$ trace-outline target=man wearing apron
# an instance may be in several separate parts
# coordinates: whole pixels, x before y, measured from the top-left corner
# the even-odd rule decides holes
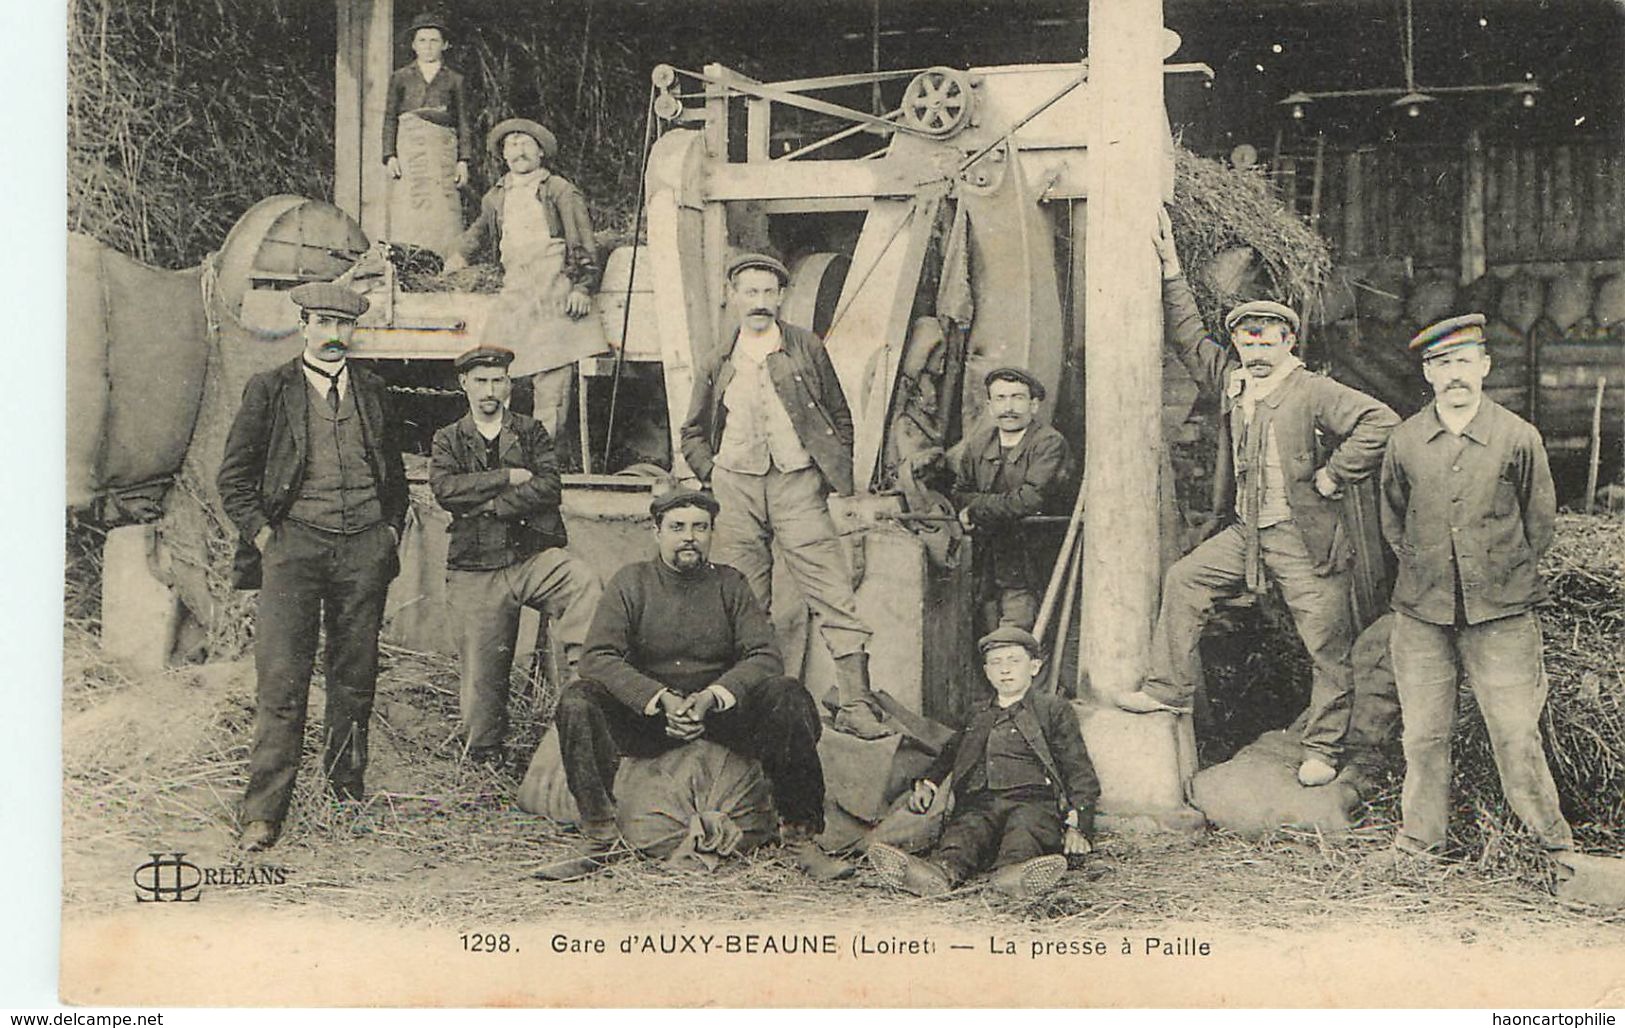
[[[503,288],[482,326],[471,326],[483,344],[506,347],[515,353],[512,376],[535,375],[534,415],[554,439],[562,439],[576,361],[608,348],[602,326],[592,314],[592,296],[601,277],[590,216],[580,189],[545,166],[557,155],[558,140],[547,128],[528,119],[512,118],[497,124],[488,135],[488,150],[505,161],[509,172],[483,197],[478,218],[460,237],[444,269],[458,271],[489,242],[495,249],[504,271]]]
[[[444,65],[442,57],[449,44],[443,19],[429,13],[414,18],[404,35],[415,54],[415,62],[391,74],[387,91],[383,133],[383,158],[392,180],[389,191],[387,238],[392,242],[416,244],[445,255],[463,230],[459,188],[467,184],[472,141],[464,76]]]

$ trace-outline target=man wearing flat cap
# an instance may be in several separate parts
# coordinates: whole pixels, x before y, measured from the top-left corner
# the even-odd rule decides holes
[[[817,749],[821,723],[810,695],[798,682],[785,676],[770,623],[741,572],[709,561],[718,502],[707,492],[677,491],[656,498],[651,505],[658,556],[624,565],[609,581],[592,623],[579,680],[564,690],[555,720],[568,785],[582,816],[582,842],[578,854],[542,869],[538,878],[576,878],[606,864],[619,850],[613,785],[622,755],[653,756],[702,737],[760,761],[772,790],[786,852],[807,874],[824,879],[850,876],[852,866],[824,855],[812,839],[824,828],[824,781]]]
[[[470,328],[483,342],[512,349],[517,355],[510,372],[516,377],[535,375],[535,415],[556,442],[560,438],[570,398],[574,363],[584,356],[604,351],[607,343],[590,301],[601,277],[593,228],[584,196],[575,185],[549,168],[558,152],[558,140],[550,130],[529,119],[511,118],[498,123],[487,136],[487,151],[504,161],[509,171],[483,196],[478,217],[461,236],[445,266],[448,272],[462,268],[490,245],[503,267],[503,289],[482,326]]]
[[[223,506],[239,531],[235,577],[238,588],[260,588],[255,625],[256,707],[241,843],[250,852],[274,845],[287,813],[298,768],[311,674],[319,635],[325,631],[326,708],[322,766],[333,794],[340,800],[360,800],[367,758],[367,736],[378,666],[378,638],[388,586],[399,570],[397,546],[407,510],[407,486],[384,382],[346,359],[356,320],[368,308],[367,300],[347,289],[327,283],[307,283],[288,294],[301,309],[305,349],[295,360],[250,378],[227,439],[217,482]]]
[[[688,416],[681,430],[682,452],[694,474],[711,485],[722,507],[717,524],[716,560],[740,570],[764,606],[770,607],[774,542],[808,603],[835,666],[839,706],[833,725],[837,730],[872,740],[892,733],[883,723],[869,683],[867,643],[873,632],[858,616],[850,566],[827,509],[827,496],[853,492],[853,425],[846,399],[823,343],[813,331],[778,320],[790,276],[783,263],[768,254],[746,253],[730,261],[728,303],[739,323],[730,342],[696,367]]]
[[[1042,383],[1023,368],[1001,367],[988,372],[984,379],[988,399],[985,417],[947,455],[955,477],[953,497],[963,527],[976,533],[975,559],[978,597],[985,629],[1010,624],[1032,630],[1048,572],[1041,564],[1039,534],[1021,526],[1020,518],[1051,510],[1071,473],[1071,454],[1065,439],[1051,426],[1035,419],[1046,392]]]
[[[1032,688],[1043,664],[1039,643],[1028,631],[1008,624],[986,634],[977,643],[993,695],[972,717],[968,725],[947,744],[908,797],[910,810],[925,814],[951,773],[955,807],[947,816],[940,840],[928,858],[919,858],[881,843],[871,843],[867,854],[886,882],[920,896],[942,895],[980,871],[993,869],[992,887],[1002,892],[1029,899],[1051,888],[1065,872],[1068,858],[1089,854],[1099,784],[1072,705],[1065,698]]]
[[[1397,416],[1379,401],[1306,368],[1294,353],[1300,317],[1292,308],[1270,301],[1250,301],[1234,307],[1225,318],[1229,347],[1207,335],[1181,270],[1168,215],[1162,212],[1156,246],[1163,270],[1166,340],[1204,394],[1217,398],[1221,417],[1215,475],[1215,508],[1234,520],[1172,566],[1166,575],[1147,679],[1142,690],[1118,697],[1118,705],[1135,712],[1189,709],[1201,670],[1198,646],[1203,628],[1217,600],[1278,585],[1314,667],[1298,780],[1305,786],[1324,786],[1337,776],[1352,715],[1353,685],[1351,654],[1355,633],[1351,590],[1352,542],[1338,521],[1344,488],[1376,474]]]
[[[1394,615],[1390,650],[1402,713],[1406,769],[1402,795],[1402,824],[1393,847],[1395,854],[1435,854],[1445,846],[1449,812],[1452,732],[1460,677],[1466,675],[1487,728],[1504,793],[1525,826],[1559,859],[1574,845],[1542,747],[1538,724],[1547,694],[1540,625],[1533,608],[1547,597],[1537,567],[1555,535],[1555,489],[1539,430],[1482,393],[1491,364],[1483,333],[1484,315],[1471,314],[1432,324],[1410,342],[1435,399],[1392,433],[1381,470],[1381,527],[1400,564],[1391,600]]]
[[[562,643],[566,681],[572,681],[601,588],[596,572],[566,550],[567,536],[560,510],[562,485],[550,435],[537,420],[510,410],[512,351],[482,344],[461,355],[453,364],[470,409],[466,415],[435,432],[429,477],[436,500],[452,515],[447,561],[447,597],[457,621],[461,664],[460,710],[468,759],[482,763],[499,762],[506,734],[510,673],[523,606],[545,611],[552,632]]]

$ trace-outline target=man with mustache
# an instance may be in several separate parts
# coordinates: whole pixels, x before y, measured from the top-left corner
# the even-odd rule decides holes
[[[833,724],[836,730],[868,739],[889,735],[870,687],[866,646],[872,632],[857,613],[851,570],[827,508],[828,494],[853,492],[853,421],[832,363],[816,333],[778,320],[790,276],[782,261],[753,252],[734,259],[728,267],[728,302],[740,322],[728,344],[696,368],[689,414],[681,430],[682,451],[695,476],[710,483],[722,508],[717,523],[716,560],[740,570],[764,606],[770,606],[774,541],[807,602],[835,664],[839,705]]]
[[[658,557],[625,565],[607,585],[589,632],[581,679],[565,689],[555,719],[568,786],[582,815],[582,842],[578,854],[543,868],[538,877],[560,881],[592,873],[620,852],[613,785],[622,755],[655,755],[704,737],[760,761],[771,786],[787,853],[807,873],[822,880],[850,876],[853,866],[825,855],[812,840],[824,828],[824,780],[817,747],[822,725],[810,695],[798,682],[784,676],[771,625],[741,572],[709,561],[718,502],[706,492],[677,491],[655,498],[651,506]]]
[[[601,590],[597,574],[566,550],[567,536],[560,510],[562,486],[551,437],[539,421],[506,409],[513,385],[508,370],[515,356],[511,350],[482,344],[461,355],[453,364],[469,404],[469,413],[434,434],[429,482],[439,504],[454,516],[449,529],[447,596],[460,626],[461,679],[460,702],[467,757],[478,764],[499,762],[506,731],[510,674],[522,607],[543,609],[563,647],[566,682],[573,680],[587,630]]]
[[[1542,747],[1538,722],[1547,697],[1540,625],[1533,608],[1547,596],[1537,566],[1555,537],[1555,490],[1540,432],[1482,392],[1491,364],[1480,314],[1469,314],[1430,325],[1411,341],[1435,400],[1393,432],[1381,470],[1382,531],[1400,561],[1391,603],[1395,613],[1390,648],[1402,715],[1406,769],[1402,795],[1402,824],[1389,857],[1437,854],[1446,842],[1451,774],[1451,739],[1459,681],[1465,672],[1488,730],[1503,790],[1517,815],[1559,861],[1574,845]]]
[[[1292,351],[1298,339],[1299,315],[1280,303],[1255,300],[1235,306],[1225,317],[1229,348],[1205,334],[1195,300],[1183,277],[1168,215],[1161,212],[1156,247],[1163,268],[1166,340],[1204,393],[1217,398],[1221,415],[1215,475],[1215,509],[1234,520],[1168,569],[1147,679],[1141,690],[1119,696],[1118,705],[1129,711],[1189,710],[1201,669],[1198,647],[1202,631],[1216,601],[1249,591],[1260,595],[1277,583],[1314,665],[1298,780],[1305,786],[1323,786],[1336,778],[1352,713],[1353,682],[1350,658],[1355,632],[1351,593],[1352,542],[1338,520],[1343,488],[1376,474],[1397,415],[1377,400],[1307,369]]]
[[[1001,367],[989,372],[984,380],[988,398],[987,417],[947,454],[955,476],[953,495],[963,527],[976,533],[977,592],[986,631],[1008,624],[1030,631],[1034,625],[1048,570],[1038,564],[1039,540],[1019,523],[1022,517],[1042,513],[1054,503],[1058,487],[1070,477],[1071,459],[1067,441],[1051,426],[1034,420],[1045,395],[1044,385],[1023,368]]]
[[[367,735],[377,675],[379,634],[388,586],[399,570],[397,548],[408,504],[404,469],[383,381],[345,360],[357,319],[369,307],[367,299],[332,283],[306,283],[288,293],[301,310],[305,349],[295,360],[250,378],[227,440],[217,482],[222,504],[239,531],[234,585],[260,589],[255,623],[256,710],[240,845],[247,851],[263,850],[276,843],[290,803],[299,761],[310,681],[319,633],[325,632],[326,705],[323,766],[332,793],[338,800],[361,800],[367,756]]]
[[[503,269],[503,287],[479,334],[487,341],[517,351],[513,374],[534,377],[534,414],[555,442],[561,439],[571,397],[575,361],[607,348],[601,324],[592,316],[592,298],[601,277],[594,231],[586,202],[579,188],[551,168],[560,148],[557,137],[548,128],[527,118],[509,118],[497,124],[487,136],[488,153],[504,162],[508,171],[482,198],[478,217],[456,241],[443,269],[449,273],[460,269],[488,246],[494,249]]]

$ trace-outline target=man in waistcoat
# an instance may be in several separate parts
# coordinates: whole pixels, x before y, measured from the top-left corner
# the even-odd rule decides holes
[[[1345,487],[1375,475],[1397,416],[1381,402],[1308,369],[1293,352],[1300,325],[1299,314],[1283,304],[1258,299],[1237,305],[1224,317],[1229,346],[1207,335],[1175,250],[1171,226],[1164,212],[1156,247],[1162,264],[1167,343],[1205,394],[1217,398],[1221,416],[1215,479],[1229,524],[1171,567],[1166,575],[1147,679],[1142,690],[1119,696],[1118,705],[1135,712],[1190,709],[1200,670],[1198,646],[1205,623],[1218,599],[1279,586],[1314,666],[1298,779],[1305,786],[1326,785],[1337,777],[1352,713],[1353,679],[1350,659],[1355,632],[1351,593],[1352,542],[1339,525],[1339,503]]]
[[[383,380],[345,360],[357,318],[367,309],[368,300],[338,285],[310,282],[291,291],[290,298],[301,307],[305,349],[295,360],[250,378],[229,434],[217,481],[222,503],[239,532],[235,585],[260,589],[255,626],[256,712],[240,843],[247,852],[267,849],[276,842],[288,810],[298,767],[317,638],[325,631],[326,706],[322,765],[333,795],[340,800],[360,800],[367,757],[367,736],[378,666],[378,638],[389,583],[399,571],[397,547],[407,508],[407,486]]]

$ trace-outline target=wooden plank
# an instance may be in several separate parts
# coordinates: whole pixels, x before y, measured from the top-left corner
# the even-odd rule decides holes
[[[387,234],[388,198],[387,172],[383,163],[383,119],[389,78],[392,71],[394,39],[394,0],[364,0],[368,7],[363,65],[363,89],[359,130],[361,145],[361,226],[371,240],[382,238]]]
[[[883,161],[807,161],[760,163],[738,163],[712,166],[705,182],[705,198],[709,201],[734,201],[784,199],[820,199],[835,198],[865,200],[879,196],[904,197],[911,195],[915,184],[923,175],[905,176],[899,162]],[[862,209],[863,204],[854,204],[853,209]]]
[[[334,204],[359,221],[361,207],[361,142],[360,133],[363,86],[363,46],[360,22],[366,0],[336,0],[337,32],[335,55],[334,182]]]
[[[1350,260],[1365,256],[1365,206],[1366,200],[1364,186],[1365,152],[1354,151],[1344,155],[1344,175],[1342,203],[1342,253]]]
[[[771,101],[759,98],[753,98],[746,101],[747,128],[746,145],[746,161],[757,162],[767,161],[771,155],[769,151],[771,131]]]

